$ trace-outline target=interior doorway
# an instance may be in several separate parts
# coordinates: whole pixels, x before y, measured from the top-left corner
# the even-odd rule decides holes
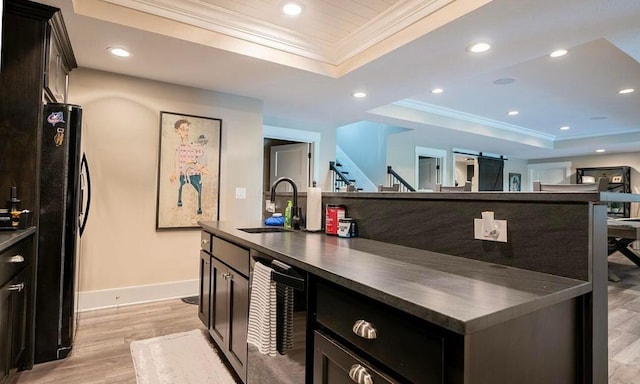
[[[444,175],[446,174],[446,164],[445,160],[447,155],[447,151],[438,149],[422,147],[416,147],[415,150],[416,157],[415,176],[415,180],[416,190],[421,191],[434,191],[436,188],[436,184],[443,184]]]
[[[417,190],[435,190],[436,186],[441,180],[441,159],[439,158],[419,156],[418,159],[418,181]]]
[[[298,191],[306,191],[307,187],[312,185],[313,163],[313,143],[296,142],[288,140],[264,138],[263,181],[263,190],[266,192],[270,191],[271,185],[277,178],[284,177],[289,177],[293,179],[298,187]],[[291,192],[291,186],[285,183],[283,187],[279,187],[279,190]]]

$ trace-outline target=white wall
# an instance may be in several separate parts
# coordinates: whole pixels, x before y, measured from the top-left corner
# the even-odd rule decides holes
[[[571,184],[576,182],[575,172],[577,168],[599,167],[622,166],[631,166],[631,193],[640,193],[640,155],[637,151],[631,153],[609,154],[600,154],[588,156],[555,158],[549,159],[540,159],[528,161],[531,164],[538,164],[571,161],[572,174],[571,179]],[[640,204],[631,203],[631,217],[640,217]]]
[[[432,148],[428,140],[422,137],[413,130],[390,135],[387,138],[387,163],[406,180],[414,186],[418,184],[415,174],[416,158],[415,150],[416,146],[421,147]],[[444,161],[448,165],[443,174],[443,185],[454,185],[454,180],[458,180],[459,184],[463,185],[466,178],[466,164],[462,164],[460,169],[457,169],[458,164],[454,167],[454,160],[453,147],[436,149],[446,150],[447,156]],[[520,173],[522,176],[522,185],[523,191],[528,184],[527,160],[510,158],[505,161],[504,174],[504,191],[508,191],[508,173]]]
[[[159,135],[159,112],[164,111],[222,119],[220,190],[220,219],[259,219],[261,215],[263,137],[262,132],[262,102],[258,100],[81,68],[71,72],[69,102],[83,106],[83,143],[90,167],[92,187],[91,207],[86,230],[82,239],[79,289],[83,292],[113,290],[175,282],[197,281],[200,231],[196,229],[155,231]],[[246,199],[235,199],[236,187],[246,188]]]

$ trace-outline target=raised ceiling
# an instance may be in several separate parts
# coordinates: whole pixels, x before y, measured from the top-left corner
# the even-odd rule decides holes
[[[305,12],[295,20],[279,14],[283,0],[45,0],[41,2],[62,8],[79,66],[263,99],[265,124],[294,128],[337,127],[363,120],[414,129],[419,145],[447,149],[453,147],[502,154],[517,158],[544,158],[593,154],[596,149],[605,148],[608,153],[637,151],[640,142],[640,0],[492,0],[445,0],[441,1],[383,0],[300,0]],[[474,56],[465,51],[468,44],[481,39],[493,43],[492,51]],[[121,45],[134,53],[127,61],[107,56],[105,47]],[[547,54],[557,48],[569,49],[568,56],[551,60]],[[353,100],[351,92],[364,89],[370,95],[364,100]],[[636,93],[622,96],[616,90],[634,86]],[[434,87],[443,87],[445,92],[436,96],[428,91]],[[517,116],[505,115],[512,108],[521,111]],[[567,132],[558,130],[562,125],[572,126]],[[515,80],[502,85],[499,79]]]

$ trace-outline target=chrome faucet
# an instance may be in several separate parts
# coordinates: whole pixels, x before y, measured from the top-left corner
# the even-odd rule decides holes
[[[291,213],[291,224],[293,229],[300,229],[302,220],[301,210],[298,206],[297,202],[298,198],[298,193],[297,186],[294,181],[294,180],[288,177],[280,177],[273,183],[271,187],[270,198],[270,203],[275,204],[276,193],[276,189],[278,185],[282,182],[288,182],[292,186],[293,190],[293,197]]]

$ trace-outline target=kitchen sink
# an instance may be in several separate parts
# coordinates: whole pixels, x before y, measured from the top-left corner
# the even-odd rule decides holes
[[[257,227],[255,228],[237,228],[240,230],[245,232],[254,234],[257,233],[274,233],[283,232],[287,232],[291,231],[282,227]]]

